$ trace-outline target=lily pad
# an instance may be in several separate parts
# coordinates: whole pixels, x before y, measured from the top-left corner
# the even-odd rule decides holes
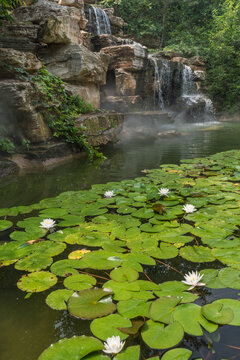
[[[64,281],[64,286],[68,289],[78,291],[91,288],[92,287],[96,284],[96,279],[93,277],[88,275],[80,274],[72,275],[67,277]]]
[[[96,351],[102,350],[104,347],[102,343],[97,339],[92,337],[80,336],[75,336],[69,339],[65,338],[52,345],[43,352],[37,360],[79,360],[83,358],[90,353]]]
[[[40,292],[44,291],[48,289],[57,283],[57,277],[53,274],[49,272],[44,271],[41,271],[37,272],[33,272],[27,275],[23,275],[19,280],[17,283],[18,288],[24,291],[32,293],[33,292]]]
[[[132,298],[132,299],[127,300],[123,301],[119,301],[117,307],[119,314],[129,319],[131,319],[140,316],[144,317],[148,317],[149,308],[151,304],[151,303],[144,300]]]
[[[173,321],[173,313],[175,309],[176,306],[180,303],[181,299],[182,298],[172,297],[162,297],[153,302],[152,303],[149,310],[149,316],[152,320],[162,322],[168,324]]]
[[[192,351],[185,349],[180,348],[178,349],[172,349],[166,352],[161,359],[162,360],[188,360],[190,357],[192,353]]]
[[[182,325],[177,321],[175,321],[169,325],[165,326],[164,324],[157,322],[152,321],[154,320],[148,320],[143,327],[141,332],[143,340],[148,346],[154,349],[166,349],[174,346],[178,344],[182,340],[184,332]]]
[[[203,335],[202,327],[204,327],[207,331],[211,333],[217,330],[218,326],[218,325],[212,323],[207,320],[201,313],[201,307],[195,304],[189,303],[188,304],[184,304],[177,307],[174,312],[173,315],[174,320],[179,321],[182,325],[184,329],[184,331],[191,335],[199,336]]]
[[[139,360],[140,356],[140,346],[138,345],[134,346],[132,346],[128,347],[116,356],[115,356],[113,360],[130,360],[128,359],[135,360]]]
[[[7,230],[11,228],[13,224],[11,221],[5,220],[0,220],[0,232],[3,231]]]
[[[56,310],[67,310],[67,306],[66,303],[68,300],[72,295],[74,291],[70,290],[63,289],[59,289],[57,290],[52,292],[47,296],[46,301],[47,305],[53,309]]]
[[[136,280],[137,280],[139,275],[137,271],[129,267],[120,267],[111,271],[110,276],[113,280],[120,282],[126,282],[124,281],[132,282]]]
[[[15,269],[20,270],[25,270],[31,272],[38,271],[46,268],[51,265],[51,264],[53,260],[51,257],[45,256],[43,253],[42,255],[36,254],[34,253],[18,261],[15,265]]]
[[[210,262],[215,260],[214,256],[212,255],[211,251],[212,250],[207,247],[199,246],[194,246],[186,246],[180,249],[180,255],[185,259],[189,261],[196,262]]]
[[[220,299],[218,300],[217,300],[213,303],[218,303],[223,305],[224,306],[223,309],[226,308],[230,308],[233,312],[234,316],[233,320],[229,323],[229,325],[240,326],[240,301],[232,299]]]
[[[101,289],[94,288],[94,289],[83,290],[73,294],[68,302],[68,310],[70,314],[76,317],[84,319],[92,319],[110,314],[115,311],[116,305],[112,301],[110,295],[113,293],[107,292]]]
[[[120,336],[120,339],[123,340],[127,338],[128,336],[129,335],[125,334],[118,330],[118,328],[125,327],[130,327],[132,324],[130,320],[125,318],[118,314],[112,314],[105,317],[98,319],[93,320],[90,325],[91,330],[94,335],[102,340],[107,340],[108,337],[116,336]]]
[[[213,302],[213,303],[205,305],[201,308],[201,312],[204,317],[208,320],[214,323],[221,324],[219,325],[228,324],[233,320],[234,316],[233,312],[230,308],[224,307],[223,303],[219,303]]]

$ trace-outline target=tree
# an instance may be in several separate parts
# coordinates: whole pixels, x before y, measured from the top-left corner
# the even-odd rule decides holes
[[[12,20],[11,13],[12,10],[19,5],[21,5],[22,1],[20,0],[0,0],[0,23],[2,19],[7,20]]]
[[[232,109],[236,111],[239,107],[240,101],[240,32],[239,22],[240,16],[240,4],[238,0],[226,0],[222,6],[214,11],[212,28],[209,40],[209,79],[210,91],[212,95],[219,103],[224,104],[224,108],[229,110]]]

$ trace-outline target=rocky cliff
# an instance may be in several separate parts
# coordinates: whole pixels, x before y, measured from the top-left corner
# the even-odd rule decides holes
[[[194,76],[194,80],[198,88],[206,76],[205,65],[201,58],[186,59],[175,53],[160,53],[150,56],[146,47],[125,37],[123,31],[125,24],[122,19],[114,15],[113,9],[103,9],[93,6],[94,0],[62,0],[58,2],[54,0],[38,0],[37,2],[29,0],[29,5],[17,8],[13,13],[14,22],[10,23],[3,22],[0,37],[0,116],[2,128],[5,127],[6,135],[13,137],[16,143],[21,143],[22,139],[33,146],[53,141],[53,134],[49,127],[48,112],[42,107],[41,92],[35,82],[30,77],[36,75],[43,64],[49,72],[65,82],[66,89],[69,94],[78,95],[98,108],[118,111],[122,113],[147,108],[159,108],[160,97],[170,106],[176,105],[176,100],[181,94],[181,85],[183,74],[183,67],[187,65],[191,66]],[[88,118],[85,116],[76,121],[76,126],[83,122],[86,129],[86,135],[91,145],[99,145],[116,140],[123,121],[123,115],[104,112],[100,114],[95,113]],[[164,77],[159,75],[164,67],[166,60],[171,71],[171,77],[166,91],[164,91]]]

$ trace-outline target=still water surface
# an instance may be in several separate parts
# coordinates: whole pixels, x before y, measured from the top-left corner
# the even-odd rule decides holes
[[[41,170],[36,173],[14,177],[6,182],[0,183],[0,207],[7,207],[35,203],[44,198],[55,196],[64,191],[87,189],[93,184],[132,178],[143,175],[140,170],[155,168],[164,163],[179,163],[181,159],[207,156],[217,152],[240,148],[240,124],[199,124],[183,126],[177,129],[179,135],[167,138],[160,138],[157,134],[162,128],[156,129],[155,134],[150,134],[144,130],[136,135],[125,128],[123,140],[118,144],[106,148],[104,152],[108,159],[100,164],[76,160],[50,170]],[[48,292],[33,295],[28,299],[24,300],[24,293],[16,288],[16,283],[22,273],[13,269],[0,269],[0,359],[7,360],[36,360],[42,351],[52,343],[64,337],[70,337],[74,335],[89,334],[89,323],[72,318],[65,312],[52,310],[44,303]],[[224,345],[227,344],[240,348],[240,332],[239,327],[222,326],[210,341],[207,337],[186,337],[182,344],[193,351],[192,359],[200,358],[218,360],[222,359],[240,360],[240,350],[230,348]],[[157,283],[163,276],[165,281],[173,278],[166,267],[156,269],[149,269],[149,273]],[[217,290],[205,294],[208,302],[224,295]],[[239,298],[236,291],[225,289],[227,297]],[[212,340],[217,352],[209,357],[211,351],[207,346]],[[144,354],[146,358],[160,353],[144,349]],[[181,262],[178,267],[184,270],[189,264]],[[202,268],[210,266],[201,263]]]

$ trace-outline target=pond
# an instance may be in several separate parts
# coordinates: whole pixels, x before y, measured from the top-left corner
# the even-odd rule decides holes
[[[76,191],[88,189],[94,184],[101,184],[144,176],[143,170],[157,168],[163,164],[179,164],[180,160],[206,156],[222,151],[240,148],[239,138],[240,132],[239,124],[223,124],[213,123],[209,124],[182,125],[177,128],[178,135],[170,137],[156,136],[144,129],[138,134],[132,132],[130,127],[125,128],[125,135],[120,143],[106,148],[107,161],[99,164],[86,162],[79,164],[77,160],[53,169],[15,177],[0,186],[1,208],[33,204],[45,198],[56,196],[65,191]],[[144,273],[139,270],[139,280],[149,279],[157,284],[176,281],[181,285],[182,275],[190,271],[202,271],[208,275],[205,279],[207,286],[198,288],[192,292],[196,304],[202,306],[223,298],[239,300],[239,267],[234,266],[218,254],[221,245],[214,250],[217,255],[207,262],[199,261],[190,260],[191,256],[184,254],[182,241],[189,246],[187,228],[197,222],[202,226],[201,218],[193,214],[185,216],[180,208],[183,199],[194,204],[199,210],[199,214],[206,205],[209,214],[213,213],[212,205],[207,206],[203,197],[192,198],[188,190],[199,181],[198,192],[200,183],[208,180],[196,179],[195,169],[190,169],[188,177],[184,179],[186,188],[183,192],[174,190],[167,199],[159,198],[154,184],[175,189],[177,188],[171,177],[162,181],[156,180],[154,171],[148,175],[153,184],[143,181],[135,187],[134,182],[123,182],[124,190],[120,190],[112,200],[104,198],[104,191],[115,190],[118,184],[96,187],[89,192],[90,200],[99,202],[108,207],[109,218],[104,226],[110,226],[109,233],[115,232],[110,225],[116,220],[115,201],[122,201],[123,197],[129,198],[128,191],[136,196],[134,202],[124,203],[127,207],[135,206],[138,212],[146,200],[149,208],[155,199],[167,208],[167,214],[171,214],[171,209],[176,209],[168,220],[156,207],[151,217],[135,214],[134,220],[141,219],[141,231],[147,235],[152,232],[146,227],[150,218],[152,226],[162,225],[164,221],[178,220],[181,226],[175,228],[187,227],[183,233],[179,230],[180,240],[165,242],[174,253],[178,248],[182,256],[168,256],[161,258],[162,263],[148,264],[148,259],[144,264]],[[63,338],[82,335],[92,336],[89,326],[91,321],[77,319],[66,310],[60,311],[52,310],[45,302],[48,294],[62,286],[62,280],[52,289],[36,293],[25,299],[26,293],[17,288],[16,284],[25,271],[14,269],[14,264],[0,268],[0,282],[1,292],[0,303],[1,315],[0,330],[1,334],[0,351],[0,358],[8,360],[36,360],[45,348]],[[191,359],[227,360],[240,358],[239,341],[239,326],[224,325],[210,331],[207,325],[203,336],[195,335],[189,330],[176,346],[192,350]],[[221,171],[227,171],[216,162],[216,171],[220,171],[220,178],[214,173],[210,175],[208,169],[202,166],[203,177],[211,180],[211,175],[216,176],[216,189],[211,190],[216,205],[221,213],[222,219],[227,219],[223,204],[234,215],[238,215],[234,200],[239,204],[239,190],[232,198],[233,188],[228,188],[231,184],[227,184],[225,189],[226,199],[218,198],[216,192],[221,190]],[[53,217],[49,207],[42,206],[33,208],[33,213],[6,217],[12,222],[30,217]],[[54,262],[64,259],[70,252],[79,249],[79,243],[92,250],[98,249],[78,240],[71,242],[68,248],[54,257]],[[96,271],[90,266],[90,262],[81,268],[86,269],[96,276],[98,286],[105,282],[101,278],[108,279],[112,267]],[[144,359],[157,355],[161,356],[166,350],[152,350],[145,335],[145,341],[141,340],[141,349]],[[233,279],[237,279],[236,284],[226,288],[226,275],[215,270],[223,267],[220,258],[233,272]],[[237,235],[238,221],[229,219],[229,229],[223,236]],[[100,211],[95,213],[91,208],[82,213],[88,222],[105,213]],[[131,335],[126,341],[126,348],[139,344],[139,340]],[[206,219],[216,226],[219,232],[223,231],[221,221],[216,225],[214,217],[209,215]],[[213,275],[221,277],[224,285],[212,285]],[[233,181],[237,182],[238,177],[236,161],[232,161],[235,174],[231,174]],[[73,205],[83,193],[69,194]],[[119,242],[127,241],[120,230],[115,235]],[[8,239],[9,232],[2,232],[0,239],[2,243]],[[178,168],[168,167],[169,172],[177,175]],[[211,240],[205,235],[207,239],[204,245],[213,248]],[[164,127],[156,130],[156,133],[173,129]],[[142,198],[149,192],[154,192],[147,200]],[[111,247],[108,243],[103,250],[111,252]],[[196,231],[196,242],[202,235]],[[131,214],[128,209],[118,214]],[[101,219],[95,223],[101,227]],[[34,223],[34,231],[40,227]],[[121,248],[113,251],[121,254]],[[130,249],[136,251],[134,243]],[[83,223],[81,231],[86,231]],[[167,289],[159,289],[159,297],[162,291]],[[31,245],[35,247],[44,242]],[[59,223],[60,214],[55,222]],[[16,231],[23,230],[15,226]],[[37,211],[44,212],[40,216]],[[115,258],[116,266],[120,266]],[[219,241],[225,241],[219,236]],[[53,244],[63,244],[57,241]],[[225,160],[221,158],[221,165]]]

